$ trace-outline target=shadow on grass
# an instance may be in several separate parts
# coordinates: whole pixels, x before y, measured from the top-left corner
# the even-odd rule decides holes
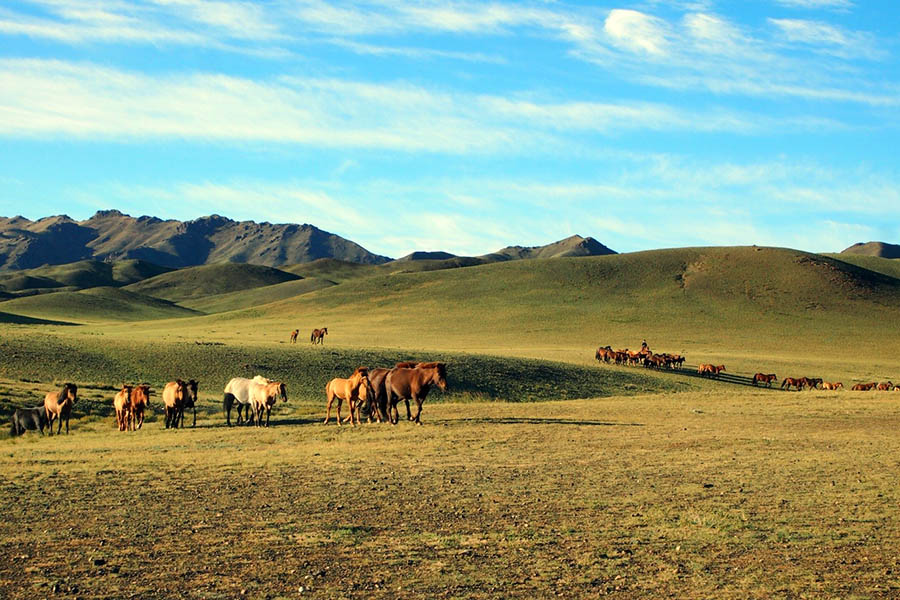
[[[629,423],[589,420],[563,419],[549,418],[525,417],[484,417],[481,418],[444,419],[436,422],[448,423],[453,422],[478,423],[507,424],[561,425],[598,426],[609,427],[643,427],[644,423]]]

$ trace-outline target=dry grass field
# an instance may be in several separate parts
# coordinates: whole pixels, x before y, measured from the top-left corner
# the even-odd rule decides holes
[[[3,444],[0,495],[0,588],[5,598],[237,598],[413,598],[606,597],[633,598],[894,598],[900,596],[900,529],[897,484],[900,416],[895,399],[885,394],[836,394],[722,390],[595,400],[517,404],[436,404],[428,407],[425,426],[323,427],[320,406],[307,405],[267,430],[222,427],[219,417],[201,419],[198,428],[167,432],[157,420],[136,434],[117,434],[108,418],[86,422],[67,437],[29,435]]]

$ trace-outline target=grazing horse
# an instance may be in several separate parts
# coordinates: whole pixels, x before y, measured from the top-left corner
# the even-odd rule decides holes
[[[877,384],[873,382],[871,383],[858,383],[851,387],[851,391],[870,391],[876,389]]]
[[[19,408],[14,411],[11,421],[10,432],[11,436],[23,435],[26,430],[39,430],[42,436],[44,433],[44,429],[47,424],[47,417],[44,407],[35,407],[33,408]]]
[[[245,423],[250,424],[252,420],[250,393],[250,383],[255,382],[264,385],[270,381],[262,376],[256,375],[253,380],[241,377],[232,378],[227,384],[224,390],[223,405],[223,409],[226,415],[226,421],[228,426],[232,425],[230,419],[230,413],[233,406],[237,403],[237,426]],[[246,411],[246,420],[242,416],[242,410]]]
[[[149,399],[152,394],[149,384],[141,384],[133,387],[130,396],[130,430],[135,431],[141,428],[143,424],[145,415],[145,411],[149,406]]]
[[[843,384],[840,382],[833,383],[831,382],[822,382],[822,390],[831,390],[835,391],[839,389],[843,389]]]
[[[803,384],[802,379],[787,377],[782,381],[781,388],[790,390],[793,385],[798,391],[802,389]]]
[[[777,381],[777,376],[774,374],[765,374],[761,372],[754,374],[752,382],[755,387],[759,383],[765,383],[767,387],[771,387],[772,383]]]
[[[349,407],[351,425],[355,426],[359,421],[358,408],[361,392],[368,397],[374,397],[375,393],[369,380],[367,367],[358,367],[349,378],[335,378],[329,381],[325,387],[327,402],[326,416],[324,424],[328,423],[330,419],[330,413],[333,401],[337,397],[337,425],[342,425],[340,412],[343,401],[347,400]],[[354,422],[354,414],[356,414],[356,422]]]
[[[115,396],[113,402],[116,414],[117,427],[119,431],[126,431],[130,418],[131,398],[132,386],[123,383],[122,388]]]
[[[299,330],[296,329],[291,332],[290,337],[290,343],[292,344],[296,343],[299,334]]]
[[[269,427],[269,419],[272,408],[280,396],[283,402],[287,402],[286,385],[281,382],[267,380],[265,384],[253,379],[249,387],[249,395],[251,407],[255,415],[257,428],[262,426],[262,415],[265,410],[266,416],[265,427]]]
[[[889,391],[893,390],[894,386],[895,385],[891,382],[889,381],[885,383],[879,383],[877,386],[877,390],[880,391]]]
[[[312,330],[310,340],[312,344],[324,344],[324,338],[328,331],[326,326],[325,328]]]
[[[448,388],[446,378],[446,365],[441,362],[430,362],[428,363],[418,363],[415,368],[395,368],[388,373],[385,382],[386,398],[389,408],[389,414],[392,424],[396,424],[399,419],[396,403],[401,399],[415,401],[417,405],[417,412],[414,419],[408,413],[408,419],[412,420],[421,425],[420,417],[423,403],[432,385],[437,385],[445,392]]]
[[[189,393],[187,383],[180,379],[166,383],[162,393],[162,399],[164,404],[165,416],[165,429],[176,428],[179,426],[179,421],[183,421],[183,415],[185,403]]]
[[[54,419],[59,419],[57,435],[61,434],[62,422],[65,418],[67,436],[69,432],[69,421],[72,408],[77,399],[77,386],[73,383],[65,383],[58,393],[51,392],[46,395],[44,401],[44,408],[49,429],[49,434],[52,435],[52,427]]]

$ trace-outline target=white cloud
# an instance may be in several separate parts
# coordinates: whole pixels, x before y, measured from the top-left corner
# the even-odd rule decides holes
[[[666,23],[662,20],[637,11],[624,9],[613,9],[608,15],[604,24],[604,30],[614,45],[636,52],[642,52],[652,55],[662,55],[666,53],[668,42],[666,38]]]
[[[847,58],[854,57],[879,58],[884,54],[876,50],[871,35],[859,32],[848,31],[836,26],[823,22],[798,19],[771,19],[767,20],[778,29],[782,38],[788,42],[802,44],[816,48],[827,53]]]
[[[802,9],[832,9],[847,10],[853,8],[855,4],[852,0],[775,0],[776,3],[786,7]]]

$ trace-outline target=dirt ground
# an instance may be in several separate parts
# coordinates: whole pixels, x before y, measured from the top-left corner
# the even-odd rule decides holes
[[[727,391],[728,395],[704,392],[533,404],[449,404],[426,406],[424,427],[364,425],[355,429],[321,425],[318,405],[264,430],[225,427],[204,419],[195,430],[165,431],[157,420],[135,434],[119,434],[110,420],[74,424],[71,435],[0,441],[0,596],[9,600],[32,598],[532,598],[537,597],[704,598],[900,598],[899,398],[883,395]]]

